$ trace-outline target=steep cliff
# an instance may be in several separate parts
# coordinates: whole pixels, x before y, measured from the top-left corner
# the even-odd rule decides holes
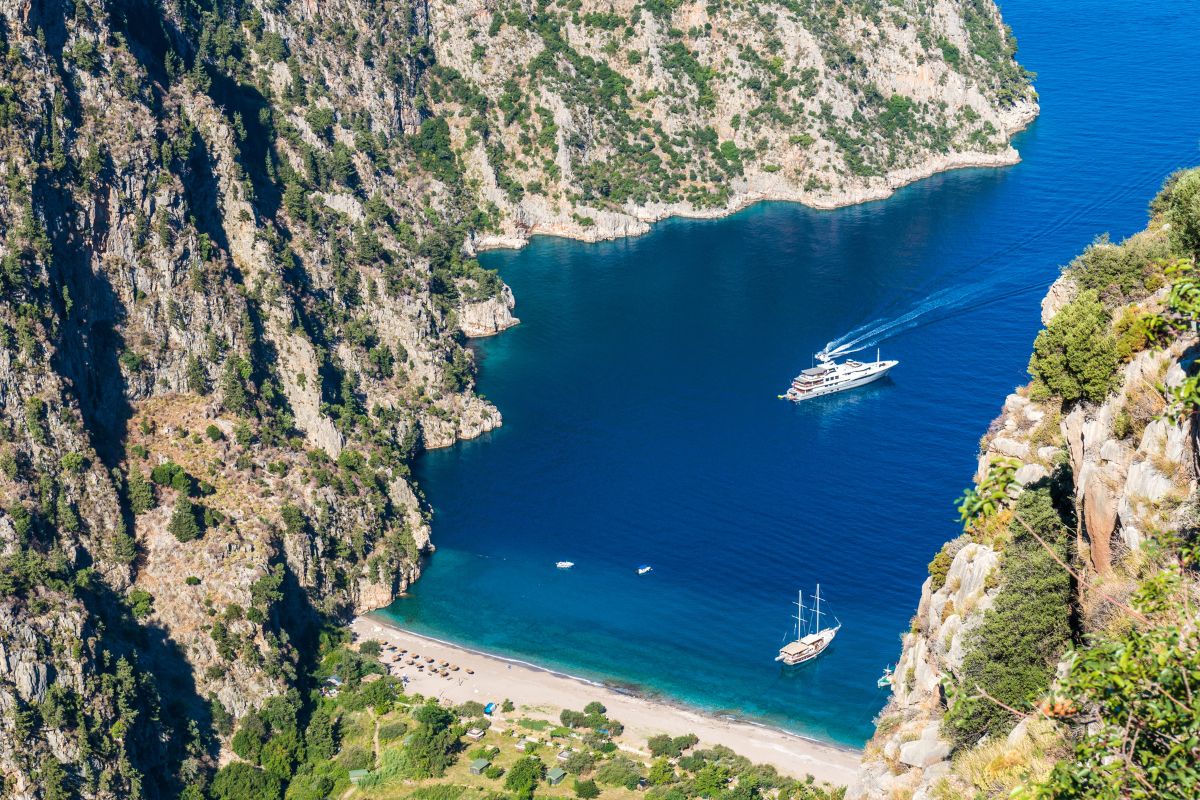
[[[862,779],[848,794],[853,798],[970,798],[1007,796],[1013,791],[1036,797],[1190,797],[1195,787],[1180,780],[1179,764],[1195,764],[1196,746],[1185,737],[1200,724],[1194,709],[1169,724],[1129,718],[1125,750],[1106,740],[1111,724],[1095,691],[1128,708],[1142,689],[1119,671],[1153,657],[1151,672],[1174,671],[1185,682],[1200,666],[1192,604],[1200,587],[1195,574],[1197,447],[1192,366],[1198,341],[1188,300],[1197,251],[1192,232],[1200,229],[1200,171],[1174,176],[1155,202],[1150,227],[1120,245],[1098,240],[1063,273],[1043,302],[1043,324],[1030,365],[1033,382],[1010,396],[982,441],[976,488],[964,498],[965,534],[945,545],[931,564],[911,631],[905,635],[890,699],[864,757]],[[1163,636],[1181,644],[1139,653],[1126,636]],[[1108,671],[1083,693],[1078,685],[1099,663]],[[1145,724],[1140,754],[1129,741],[1129,731]],[[1108,648],[1120,653],[1121,669],[1108,662]]]
[[[795,200],[822,208],[884,197],[904,183],[956,166],[1010,164],[1018,158],[1008,139],[1036,116],[1037,106],[1027,73],[1012,60],[1017,45],[990,0],[876,3],[840,0],[767,3],[612,0],[500,2],[433,0],[429,12],[436,66],[432,73],[431,100],[450,125],[450,136],[484,208],[490,208],[495,229],[480,236],[481,245],[518,244],[537,232],[595,240],[639,233],[667,215],[720,216],[760,199]]]
[[[404,133],[419,118],[422,32],[408,18],[371,4],[307,5],[77,2],[72,8],[13,2],[0,5],[3,162],[0,390],[3,426],[0,533],[5,585],[0,656],[0,770],[15,797],[58,796],[59,785],[87,797],[174,796],[211,768],[217,745],[213,721],[243,714],[301,679],[322,621],[387,604],[415,577],[428,537],[427,514],[409,477],[408,462],[421,446],[442,446],[498,425],[499,413],[472,394],[471,355],[464,347],[458,314],[480,329],[510,324],[501,283],[462,253],[472,206],[457,187],[430,172],[443,150],[422,151]],[[330,34],[345,26],[369,27],[396,44],[387,71],[345,59]]]

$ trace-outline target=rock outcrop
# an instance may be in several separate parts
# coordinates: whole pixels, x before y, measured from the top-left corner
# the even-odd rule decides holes
[[[1035,382],[1006,397],[1002,412],[983,437],[975,481],[982,485],[996,465],[1006,465],[1014,475],[1008,494],[1014,497],[1031,486],[1057,482],[1065,484],[1074,527],[1069,557],[1087,585],[1075,587],[1077,608],[1060,610],[1078,617],[1072,624],[1078,637],[1105,627],[1113,613],[1112,599],[1132,593],[1147,537],[1189,527],[1197,488],[1196,431],[1190,419],[1172,420],[1166,395],[1182,383],[1198,343],[1195,332],[1171,333],[1155,348],[1138,316],[1162,310],[1167,298],[1158,257],[1165,240],[1160,219],[1148,230],[1123,245],[1124,268],[1137,276],[1122,287],[1110,273],[1100,273],[1115,284],[1107,288],[1114,331],[1128,338],[1109,340],[1114,353],[1127,346],[1129,352],[1115,368],[1108,394],[1099,402],[1078,399],[1067,404]],[[866,749],[860,779],[847,793],[850,800],[1005,796],[1012,787],[995,776],[1004,772],[1006,780],[1041,775],[1049,769],[1048,748],[1061,745],[1046,719],[1031,716],[1002,738],[988,737],[954,747],[943,725],[949,693],[958,686],[968,634],[983,624],[1003,587],[1002,573],[1004,533],[1014,513],[1007,510],[946,545],[930,567],[912,628],[905,636],[889,702],[877,720],[877,733]],[[1086,254],[1052,285],[1042,304],[1042,322],[1048,326],[1081,295],[1081,280],[1094,281]],[[1098,349],[1095,356],[1081,348],[1067,356],[1078,361],[1095,357],[1092,367],[1121,360]],[[1102,241],[1088,252],[1110,255],[1117,247]]]
[[[521,322],[511,313],[516,304],[510,288],[505,286],[500,297],[488,298],[484,300],[464,303],[458,311],[459,326],[465,335],[475,338],[493,336]]]
[[[1037,115],[1037,103],[1026,74],[1014,61],[1015,44],[991,2],[894,3],[885,15],[840,2],[763,7],[697,1],[649,6],[630,0],[586,0],[566,13],[541,5],[434,1],[428,9],[432,28],[457,32],[431,40],[438,64],[436,101],[450,123],[450,135],[484,204],[496,208],[498,229],[477,239],[478,247],[517,246],[536,233],[594,240],[637,235],[666,216],[719,217],[761,200],[790,200],[827,209],[887,196],[896,188],[939,171],[967,166],[1001,166],[1018,161],[1009,139]]]

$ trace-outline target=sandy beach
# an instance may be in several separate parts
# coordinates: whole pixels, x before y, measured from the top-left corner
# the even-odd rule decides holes
[[[773,728],[720,718],[674,705],[624,693],[585,680],[424,637],[371,617],[358,617],[351,626],[358,640],[373,639],[420,655],[422,662],[432,657],[437,665],[444,661],[461,668],[445,678],[400,662],[392,667],[394,674],[408,677],[408,691],[457,703],[473,700],[485,703],[511,699],[523,716],[556,720],[562,708],[579,709],[594,699],[606,705],[609,715],[626,725],[620,744],[626,749],[643,751],[647,737],[662,733],[676,736],[694,732],[703,745],[724,745],[755,762],[773,765],[782,773],[801,778],[807,775],[835,785],[848,785],[858,768],[860,753],[811,740]]]

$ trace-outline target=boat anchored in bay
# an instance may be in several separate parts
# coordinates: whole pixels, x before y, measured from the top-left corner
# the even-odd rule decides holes
[[[797,402],[854,388],[870,383],[883,377],[900,362],[893,360],[881,360],[877,350],[877,360],[873,362],[862,362],[850,359],[840,363],[836,362],[833,356],[825,352],[817,353],[814,357],[818,364],[801,372],[794,380],[786,393],[778,397]]]
[[[803,603],[803,592],[799,593],[797,605],[799,613],[795,616],[796,622],[796,639],[784,645],[775,659],[788,666],[794,666],[816,658],[830,645],[841,626],[835,616],[836,626],[829,628],[821,628],[821,602],[820,587],[818,583],[815,595],[815,607],[806,610],[814,612],[809,616],[805,615],[806,608]]]

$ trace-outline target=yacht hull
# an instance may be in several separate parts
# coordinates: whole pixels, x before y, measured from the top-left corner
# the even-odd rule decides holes
[[[817,387],[809,391],[802,393],[791,389],[783,398],[796,402],[800,402],[818,397],[830,395],[869,384],[884,377],[896,366],[897,362],[891,363],[865,375],[853,378],[835,385]]]
[[[813,637],[814,641],[810,642],[797,641],[792,643],[781,650],[775,660],[786,666],[797,666],[817,658],[829,647],[837,633],[837,628],[822,630]]]

